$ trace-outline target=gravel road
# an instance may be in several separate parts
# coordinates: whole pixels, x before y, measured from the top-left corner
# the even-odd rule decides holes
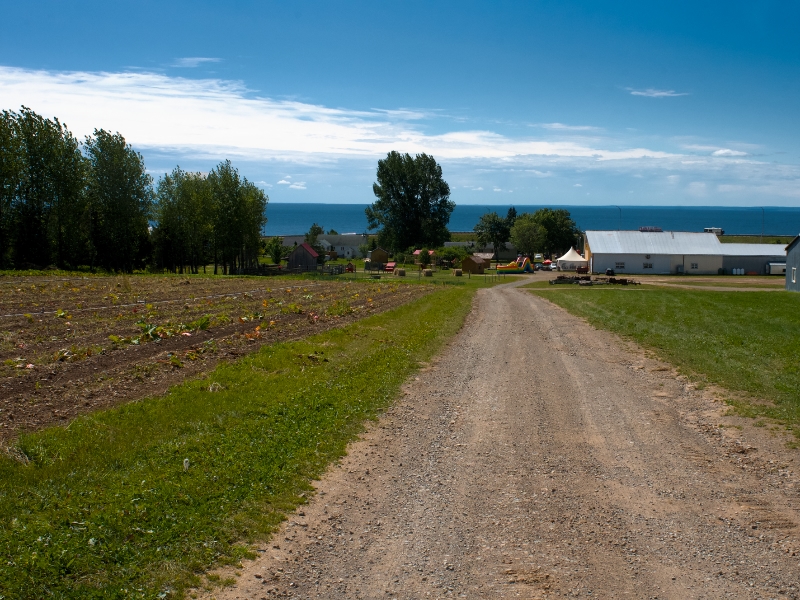
[[[783,434],[725,414],[725,406],[634,346],[595,328],[512,284],[479,291],[467,325],[438,358],[407,384],[400,400],[349,449],[349,454],[318,483],[318,494],[289,519],[255,559],[234,572],[235,585],[209,593],[217,599],[306,598],[720,598],[800,598],[800,480],[797,473],[798,451],[787,449]]]

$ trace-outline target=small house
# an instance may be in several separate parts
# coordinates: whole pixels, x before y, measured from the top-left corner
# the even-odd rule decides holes
[[[389,255],[387,251],[379,247],[368,253],[368,257],[370,261],[374,264],[384,264],[388,262]]]
[[[464,273],[479,274],[483,274],[487,264],[482,258],[474,256],[467,256],[462,260],[461,265],[462,270]]]
[[[288,270],[315,271],[317,267],[319,255],[308,243],[304,242],[294,248],[288,257]]]
[[[786,247],[786,290],[791,291],[800,292],[800,278],[798,272],[800,269],[800,234]]]

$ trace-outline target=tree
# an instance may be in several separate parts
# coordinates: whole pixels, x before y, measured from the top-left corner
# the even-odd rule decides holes
[[[544,230],[536,221],[532,214],[525,213],[516,218],[514,224],[511,228],[510,233],[510,240],[519,251],[523,253],[531,256],[542,249],[544,241]]]
[[[87,246],[86,207],[86,162],[80,150],[79,142],[58,119],[46,119],[23,106],[19,113],[4,111],[0,122],[0,257],[8,256],[9,249],[16,267],[22,267],[28,264],[43,266],[55,263],[62,267],[75,266],[85,261]]]
[[[517,213],[516,208],[512,206],[508,209],[506,219],[506,223],[510,229],[514,224],[517,218]]]
[[[501,218],[495,211],[481,216],[474,229],[477,235],[477,239],[480,246],[486,246],[491,243],[494,253],[499,249],[505,249],[505,242],[509,240],[509,227],[506,220]]]
[[[339,235],[339,234],[336,230],[332,229],[331,228],[328,232],[328,235]]]
[[[86,138],[85,150],[92,168],[89,183],[89,196],[91,208],[91,239],[97,264],[109,270],[129,272],[149,254],[149,218],[153,199],[152,178],[146,171],[142,156],[133,150],[119,133],[113,134],[101,129],[94,131],[94,136]]]
[[[16,130],[16,114],[3,110],[0,114],[0,267],[9,266],[10,237],[12,230],[12,209],[18,194],[18,189],[21,181],[23,164],[21,143]]]
[[[240,177],[238,170],[234,168],[229,160],[225,160],[210,172],[207,179],[211,192],[213,208],[213,254],[216,273],[220,263],[224,274],[230,273],[244,267],[257,264],[262,230],[267,221],[265,213],[269,198],[264,192],[245,178]]]
[[[456,204],[449,200],[450,189],[442,176],[442,170],[433,157],[426,154],[412,156],[392,151],[383,159],[378,161],[377,181],[372,187],[377,200],[365,210],[370,231],[378,228],[378,244],[394,252],[415,245],[439,246],[449,239],[448,223]]]
[[[187,173],[176,167],[173,172],[159,179],[155,198],[154,217],[157,223],[153,233],[157,264],[182,273],[187,264],[192,273],[197,273],[200,265],[205,266],[210,257],[213,227],[213,200],[208,182],[202,173]]]
[[[304,237],[304,241],[313,247],[317,247],[318,237],[324,234],[324,228],[315,222],[311,226],[309,230]]]
[[[580,231],[567,210],[543,208],[536,211],[532,216],[533,220],[542,228],[543,241],[541,246],[544,251],[551,255],[565,251],[577,244],[580,235]]]
[[[264,249],[267,256],[269,256],[274,264],[280,264],[282,258],[285,250],[283,243],[283,238],[279,237],[271,237],[264,245]]]
[[[431,263],[432,259],[428,248],[424,247],[420,249],[419,256],[420,264],[424,267],[428,267]]]

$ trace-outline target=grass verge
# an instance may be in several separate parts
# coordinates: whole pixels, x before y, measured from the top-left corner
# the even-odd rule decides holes
[[[469,309],[474,288],[450,286],[392,311],[298,342],[273,345],[232,364],[220,366],[205,379],[188,382],[172,389],[168,394],[75,420],[69,427],[51,429],[20,438],[11,458],[0,459],[0,596],[7,598],[135,598],[180,597],[188,586],[200,584],[199,575],[212,566],[238,560],[249,552],[247,542],[264,538],[311,490],[310,481],[322,474],[329,463],[343,455],[347,445],[362,429],[364,420],[375,417],[396,395],[400,385],[421,362],[430,358],[460,327]]]
[[[709,382],[746,395],[728,400],[740,415],[755,417],[769,417],[782,422],[800,436],[800,295],[783,292],[729,292],[697,290],[645,288],[619,289],[580,288],[576,286],[551,286],[558,289],[536,289],[531,291],[600,327],[632,339],[642,346],[655,350],[661,357],[676,365],[681,371],[703,382]]]

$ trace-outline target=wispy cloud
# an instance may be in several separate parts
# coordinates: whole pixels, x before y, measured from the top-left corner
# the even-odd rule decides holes
[[[669,97],[676,97],[689,95],[689,92],[677,92],[674,90],[661,90],[653,88],[648,88],[643,90],[639,90],[631,88],[626,88],[630,93],[632,95],[656,98]]]
[[[173,67],[194,68],[206,63],[216,63],[221,62],[221,58],[201,57],[185,57],[181,58],[177,58],[172,65]]]
[[[648,146],[659,142],[622,129],[616,134],[594,135],[590,125],[544,124],[535,135],[504,135],[489,129],[458,129],[464,125],[438,119],[434,134],[430,120],[441,116],[436,111],[394,110],[353,110],[260,96],[240,82],[215,79],[195,79],[143,72],[66,72],[38,71],[0,66],[0,106],[11,109],[23,104],[48,117],[58,116],[79,139],[99,127],[121,132],[134,147],[169,164],[219,160],[225,157],[267,166],[253,177],[274,183],[276,194],[305,189],[313,168],[319,167],[329,174],[347,161],[347,174],[359,173],[368,181],[374,174],[374,160],[391,151],[432,154],[451,173],[460,174],[475,192],[494,189],[493,181],[503,182],[496,189],[506,192],[539,186],[560,186],[574,180],[591,182],[592,173],[613,172],[629,176],[644,175],[647,181],[689,194],[712,196],[727,185],[743,186],[742,198],[751,190],[768,190],[772,197],[800,197],[800,165],[757,161],[744,141],[729,140],[713,145],[694,137],[663,139],[664,148],[679,147],[678,153]],[[284,175],[302,164],[305,181]],[[592,184],[593,196],[601,194],[602,185]],[[705,188],[690,183],[709,182]]]
[[[578,183],[577,183],[572,187],[583,187],[582,184]]]
[[[96,126],[119,130],[131,143],[165,151],[179,151],[191,156],[213,158],[223,155],[260,160],[303,161],[315,156],[322,160],[350,157],[377,157],[393,150],[412,153],[428,152],[440,159],[457,160],[475,158],[502,160],[525,156],[572,157],[603,161],[670,157],[670,153],[644,148],[600,148],[573,141],[504,136],[487,130],[463,130],[431,135],[409,121],[408,111],[359,111],[333,108],[301,102],[260,97],[239,82],[211,79],[191,79],[151,73],[53,72],[0,67],[0,104],[11,107],[25,104],[46,115],[57,115],[79,135],[90,134]]]
[[[747,156],[747,153],[745,152],[724,148],[723,149],[719,149],[712,152],[712,156],[723,157],[738,157]]]
[[[538,124],[539,127],[550,130],[557,131],[601,131],[604,129],[599,127],[586,125],[569,125],[556,122],[557,123],[548,123]]]

